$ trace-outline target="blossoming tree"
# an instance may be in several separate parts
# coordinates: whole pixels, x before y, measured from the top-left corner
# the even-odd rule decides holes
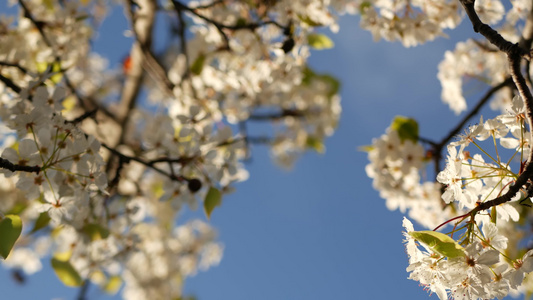
[[[176,218],[185,205],[193,209],[202,206],[208,218],[235,183],[249,177],[242,161],[250,157],[250,144],[264,144],[270,147],[275,161],[287,167],[305,150],[322,151],[324,139],[334,132],[340,113],[337,81],[330,76],[314,72],[306,63],[310,46],[319,49],[332,47],[331,39],[314,31],[318,26],[336,27],[332,8],[319,2],[265,1],[206,1],[200,2],[144,0],[112,2],[106,1],[19,0],[9,2],[11,14],[3,12],[0,18],[0,87],[1,149],[0,254],[3,266],[12,268],[19,279],[42,268],[42,260],[49,260],[58,278],[67,286],[80,286],[80,300],[91,283],[112,294],[121,288],[125,299],[182,299],[182,282],[199,269],[206,269],[220,261],[222,250],[210,225],[198,219],[182,225]],[[129,32],[134,41],[120,71],[107,68],[105,59],[92,51],[92,43],[110,6],[121,6],[129,21]],[[167,18],[168,43],[162,51],[156,51],[154,23],[160,18]],[[273,132],[268,136],[257,136],[247,128],[250,122],[272,123]],[[336,5],[339,12],[349,7],[340,2]]]
[[[468,110],[462,89],[464,77],[477,79],[489,85],[487,92],[446,137],[436,141],[419,135],[417,120],[397,116],[385,133],[366,148],[370,162],[365,169],[390,210],[399,209],[420,225],[435,230],[417,231],[407,218],[404,223],[409,276],[440,298],[474,299],[501,298],[508,294],[531,293],[525,274],[533,270],[533,255],[524,239],[531,230],[530,197],[533,192],[533,152],[530,148],[533,101],[530,65],[533,30],[532,0],[514,0],[508,8],[498,0],[209,0],[205,1],[151,0],[126,0],[114,2],[103,0],[9,0],[14,13],[0,15],[0,171],[0,254],[3,266],[31,274],[41,269],[42,260],[49,260],[57,276],[66,286],[80,286],[81,297],[90,283],[112,293],[121,287],[125,299],[180,299],[182,283],[189,275],[218,263],[223,252],[211,226],[198,219],[182,225],[176,218],[185,205],[193,209],[201,205],[208,218],[236,183],[249,176],[242,162],[250,157],[250,144],[266,144],[279,164],[288,167],[305,150],[322,151],[325,138],[333,133],[341,112],[337,79],[313,71],[306,63],[312,49],[332,48],[331,40],[316,30],[323,27],[338,31],[337,14],[358,14],[363,28],[369,30],[377,40],[399,41],[408,48],[445,35],[444,30],[454,28],[467,16],[480,38],[459,43],[454,51],[447,52],[439,69],[443,100],[457,114]],[[129,21],[129,34],[135,39],[120,71],[107,68],[106,60],[92,50],[92,43],[110,5],[121,5]],[[164,17],[170,40],[161,52],[154,47],[154,23]],[[501,115],[480,119],[478,125],[464,127],[487,104]],[[261,137],[249,129],[250,122],[272,123],[272,134]],[[437,180],[421,181],[432,165]],[[440,166],[446,155],[446,167]]]

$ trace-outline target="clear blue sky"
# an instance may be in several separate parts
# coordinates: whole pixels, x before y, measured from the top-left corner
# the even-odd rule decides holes
[[[326,142],[327,152],[323,155],[309,153],[299,160],[292,171],[286,172],[272,163],[266,148],[253,147],[253,161],[247,166],[251,176],[249,180],[238,185],[235,193],[224,198],[224,204],[214,212],[211,223],[219,231],[219,239],[226,246],[222,264],[185,281],[185,293],[196,295],[199,300],[216,300],[220,299],[243,300],[303,299],[308,300],[339,299],[428,299],[428,295],[416,282],[407,280],[407,259],[402,242],[402,213],[388,211],[363,170],[367,162],[366,153],[358,152],[357,147],[371,143],[372,138],[382,134],[395,115],[403,115],[416,118],[419,122],[421,135],[438,140],[459,120],[440,100],[440,86],[436,77],[438,65],[445,51],[453,49],[456,42],[474,34],[465,22],[460,30],[449,31],[450,39],[443,39],[415,48],[405,49],[399,43],[373,42],[371,34],[358,28],[358,17],[346,16],[341,18],[339,34],[330,34],[336,45],[333,50],[312,52],[311,66],[319,71],[333,74],[342,81],[341,93],[343,112],[338,130]],[[42,272],[28,278],[27,286],[16,286],[5,271],[0,272],[0,285],[3,295],[0,299],[73,299],[78,290],[62,287],[48,266]],[[124,29],[120,10],[116,10],[104,24],[106,29],[97,40],[96,49],[115,62],[124,56],[129,46],[128,41],[116,41]],[[89,293],[90,299],[108,299],[93,287]]]

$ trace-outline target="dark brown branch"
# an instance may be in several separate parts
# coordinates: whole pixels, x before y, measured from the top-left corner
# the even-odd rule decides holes
[[[477,212],[488,209],[495,206],[508,202],[513,198],[528,181],[533,175],[533,164],[529,163],[526,167],[524,171],[517,179],[514,184],[510,186],[508,192],[503,195],[489,201],[484,202],[479,205],[473,209],[470,213],[471,216],[474,216]]]
[[[496,31],[488,25],[483,23],[479,18],[474,8],[475,0],[460,0],[461,3],[465,9],[469,18],[473,25],[474,31],[481,34],[490,42],[497,47],[503,52],[507,54],[510,64],[510,73],[521,96],[526,105],[526,111],[528,120],[530,124],[533,124],[533,96],[528,88],[524,78],[520,71],[520,61],[523,56],[529,55],[529,51],[525,50],[517,44],[513,44],[505,39]]]
[[[25,68],[19,65],[20,64],[13,63],[2,61],[0,61],[0,66],[11,67],[17,68],[17,69],[25,74],[29,73],[27,72],[29,71]]]
[[[20,93],[22,89],[11,80],[9,78],[5,77],[4,76],[0,74],[0,81],[3,83],[8,87],[15,92],[15,93],[20,94]]]
[[[435,148],[439,145],[437,143],[427,138],[421,137],[420,136],[417,138],[420,142],[428,144],[434,148]]]
[[[45,23],[40,21],[38,21],[34,18],[29,9],[25,4],[23,0],[18,0],[18,1],[24,12],[24,17],[28,18],[31,22],[36,28],[39,32],[45,43],[48,47],[52,48],[52,44],[44,32],[44,27]]]
[[[0,158],[0,168],[6,169],[11,171],[14,172],[19,171],[33,173],[39,174],[41,170],[41,167],[37,166],[26,166],[14,164],[9,161],[9,160],[2,158]]]
[[[180,182],[187,181],[191,180],[189,179],[179,175],[173,175],[170,173],[162,169],[155,166],[153,162],[143,160],[143,159],[134,156],[130,156],[126,155],[111,147],[110,147],[104,143],[100,144],[114,155],[118,156],[122,163],[128,163],[132,161],[138,162],[139,163],[147,167],[152,169],[157,172],[173,180],[176,180]]]
[[[250,120],[259,121],[263,121],[278,120],[287,117],[301,117],[305,115],[305,112],[294,110],[283,110],[280,112],[265,114],[253,114],[247,119]]]
[[[474,31],[481,34],[492,44],[502,51],[510,55],[522,55],[526,54],[519,46],[508,41],[501,36],[498,32],[493,29],[488,25],[482,22],[476,12],[474,6],[475,0],[460,0],[460,1],[466,12],[473,26]]]
[[[224,26],[224,25],[214,21],[200,14],[193,9],[185,5],[178,1],[172,1],[174,7],[178,15],[182,13],[183,9],[190,12],[196,16],[209,23],[216,27],[220,34],[223,38],[225,43],[225,49],[228,50],[230,49],[229,44],[229,39],[227,35],[223,30]]]
[[[85,112],[85,113],[78,117],[73,120],[67,121],[67,123],[74,124],[75,124],[79,123],[88,118],[92,118],[96,115],[97,109],[93,109],[93,110]]]

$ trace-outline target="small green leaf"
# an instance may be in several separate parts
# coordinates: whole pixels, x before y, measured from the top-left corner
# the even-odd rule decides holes
[[[305,67],[302,72],[303,73],[302,84],[305,85],[312,85],[314,80],[321,81],[328,85],[328,89],[327,96],[331,97],[337,94],[340,88],[340,81],[334,77],[328,74],[318,74],[308,67]]]
[[[328,84],[329,89],[328,87],[327,97],[331,97],[337,94],[340,88],[340,81],[334,77],[330,75],[326,74],[321,74],[318,79]]]
[[[109,294],[116,294],[120,288],[122,284],[122,280],[120,276],[111,276],[107,281],[103,288],[104,291]]]
[[[319,153],[323,153],[325,152],[325,148],[323,143],[322,142],[322,141],[315,137],[309,136],[308,136],[306,141],[306,145],[307,147],[315,150],[315,151]]]
[[[433,251],[443,256],[450,258],[460,257],[465,255],[464,248],[449,236],[439,232],[431,231],[412,231],[408,233],[413,237],[413,238],[429,247]]]
[[[7,214],[20,215],[28,206],[28,204],[27,203],[17,202],[9,211]]]
[[[90,16],[86,14],[85,15],[81,15],[75,18],[76,21],[78,22],[83,21],[89,18]]]
[[[200,75],[203,69],[205,63],[206,57],[206,55],[202,53],[200,53],[191,66],[190,70],[193,74],[198,75]]]
[[[86,224],[82,229],[83,232],[88,235],[91,240],[92,241],[104,239],[108,237],[110,233],[108,229],[98,224]]]
[[[52,10],[54,9],[53,1],[51,0],[43,0],[42,3],[47,9],[51,11]]]
[[[313,20],[308,16],[307,15],[303,16],[301,15],[297,15],[298,19],[303,23],[311,27],[316,27],[325,26],[321,23],[317,22]]]
[[[367,152],[367,153],[373,150],[374,149],[376,148],[371,145],[362,145],[364,146],[359,146],[357,149],[362,152]]]
[[[328,49],[333,47],[334,45],[333,41],[327,36],[323,34],[322,34],[313,33],[308,35],[307,40],[309,45],[314,48],[318,50]]]
[[[359,10],[361,15],[365,15],[364,14],[367,8],[372,7],[372,3],[368,1],[366,1],[362,2],[359,6]]]
[[[393,121],[391,125],[391,129],[396,130],[399,136],[402,143],[406,140],[410,140],[416,143],[418,139],[419,130],[418,127],[418,123],[414,119],[401,116],[396,116]]]
[[[19,216],[15,215],[5,215],[0,222],[0,256],[6,259],[20,235],[22,230],[22,222]]]
[[[51,265],[59,279],[67,286],[72,287],[76,287],[81,286],[83,281],[80,275],[68,260],[61,260],[55,257],[51,259]]]
[[[211,187],[205,197],[204,204],[204,209],[206,214],[209,219],[211,215],[211,214],[215,207],[219,206],[221,204],[221,200],[222,196],[220,191],[217,189],[213,187]]]
[[[497,216],[497,211],[494,206],[491,210],[491,215],[490,213],[491,218],[491,222],[495,224],[496,224]]]
[[[33,228],[30,233],[33,233],[47,226],[51,219],[48,213],[49,212],[42,212],[36,220],[34,224]]]

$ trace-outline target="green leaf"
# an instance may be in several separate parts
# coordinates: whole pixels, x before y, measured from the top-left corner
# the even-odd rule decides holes
[[[120,288],[122,284],[122,280],[120,276],[111,276],[108,280],[103,288],[104,291],[109,294],[116,294]]]
[[[36,220],[34,224],[33,228],[30,233],[33,233],[47,226],[51,219],[48,213],[49,212],[42,212]]]
[[[315,137],[309,136],[308,136],[306,140],[306,146],[309,148],[313,149],[317,152],[319,153],[323,153],[325,152],[325,148],[324,145],[321,140]]]
[[[317,78],[322,81],[327,83],[329,88],[328,87],[327,97],[331,97],[337,94],[340,88],[340,81],[338,80],[334,77],[330,75],[326,74],[322,74]]]
[[[83,281],[80,275],[68,260],[62,260],[55,257],[51,259],[51,265],[59,279],[67,286],[72,287],[76,287],[81,286]]]
[[[317,22],[313,20],[308,16],[297,15],[298,19],[305,24],[311,27],[316,27],[325,26],[321,23]]]
[[[370,7],[372,7],[372,3],[368,1],[366,1],[362,2],[359,6],[359,10],[361,15],[364,15],[365,14],[365,10]]]
[[[307,40],[309,45],[314,48],[318,50],[328,49],[333,47],[334,45],[333,41],[327,36],[323,34],[322,34],[313,33],[308,35]]]
[[[85,15],[81,15],[75,18],[76,22],[84,21],[85,20],[89,18],[90,16],[86,14]]]
[[[496,224],[497,218],[497,211],[494,206],[491,210],[491,215],[490,213],[491,218],[491,222],[495,224]]]
[[[460,257],[465,255],[464,248],[449,236],[439,232],[431,231],[412,231],[408,233],[418,241],[426,245],[433,251],[443,256],[450,258]]]
[[[308,67],[305,67],[302,72],[303,73],[302,84],[305,85],[312,85],[314,80],[321,81],[328,85],[328,89],[327,96],[331,97],[337,94],[340,88],[340,81],[334,77],[328,74],[318,74]]]
[[[7,214],[20,215],[28,206],[28,204],[27,203],[17,202],[9,211]]]
[[[401,116],[396,116],[391,124],[391,129],[396,130],[399,136],[402,143],[406,140],[412,140],[415,144],[418,140],[419,129],[418,128],[418,123],[414,119]]]
[[[374,149],[376,148],[371,145],[362,145],[364,146],[359,146],[357,149],[362,152],[367,152],[367,153],[373,150]]]
[[[205,63],[206,57],[206,55],[202,53],[200,53],[191,66],[190,70],[193,74],[198,75],[200,75],[203,69]]]
[[[5,259],[7,258],[20,235],[22,230],[22,222],[19,216],[15,215],[5,215],[0,222],[0,255]]]
[[[206,214],[208,218],[209,219],[214,208],[220,205],[222,196],[220,191],[217,189],[213,187],[211,187],[205,197],[204,204],[204,209]]]
[[[53,10],[54,8],[53,1],[51,0],[43,0],[42,3],[48,10]]]
[[[108,229],[98,224],[86,224],[82,229],[83,232],[87,235],[88,235],[91,241],[99,240],[104,239],[108,237],[110,233]]]

